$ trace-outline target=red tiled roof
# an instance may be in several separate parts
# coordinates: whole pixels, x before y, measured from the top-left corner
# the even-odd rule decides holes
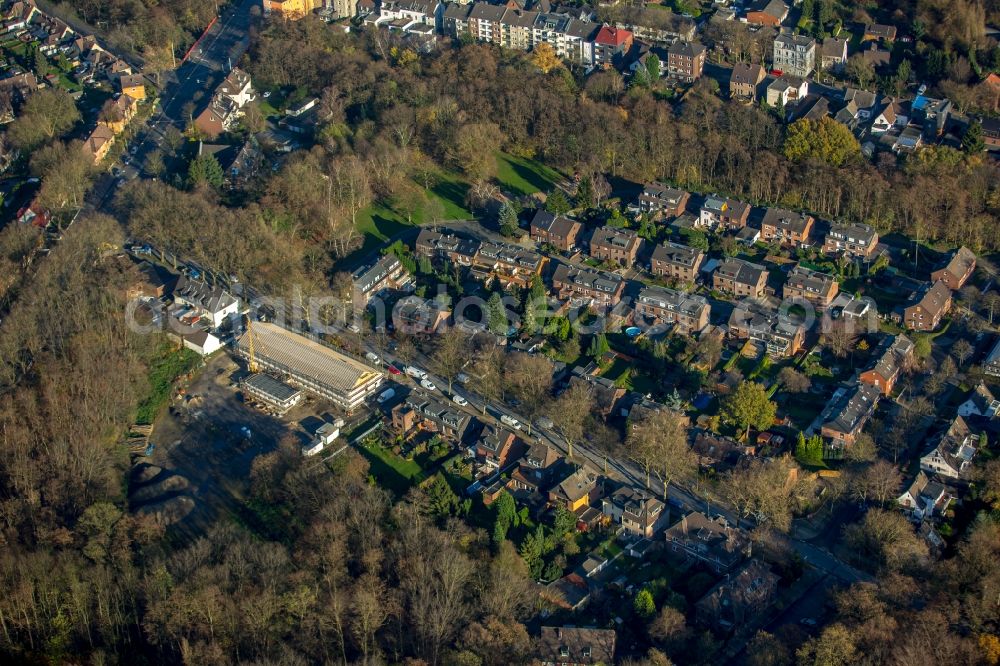
[[[595,43],[603,45],[616,46],[620,46],[632,38],[632,34],[629,30],[620,29],[607,25],[603,25],[599,31],[595,39]]]

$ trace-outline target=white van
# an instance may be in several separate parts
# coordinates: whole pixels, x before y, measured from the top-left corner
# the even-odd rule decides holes
[[[410,365],[406,369],[406,374],[410,376],[419,381],[427,378],[427,373],[421,369],[415,366]]]
[[[500,416],[500,421],[506,425],[516,430],[520,430],[522,426],[518,420],[508,415],[504,414]]]
[[[380,364],[381,360],[380,360],[379,356],[372,352],[367,352],[364,357],[370,362],[374,364]]]
[[[390,388],[380,394],[377,399],[377,403],[381,404],[395,397],[395,389]]]

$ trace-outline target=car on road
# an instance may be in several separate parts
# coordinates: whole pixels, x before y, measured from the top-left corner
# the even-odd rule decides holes
[[[461,406],[467,406],[468,402],[465,398],[459,395],[454,395],[452,398],[453,402]]]
[[[817,626],[817,621],[812,618],[806,617],[800,619],[800,623],[804,626],[812,628]]]
[[[407,366],[405,371],[407,375],[419,381],[427,378],[427,373],[421,369],[415,366]]]
[[[393,375],[400,375],[403,373],[398,368],[393,365],[389,365],[387,368],[389,373]]]
[[[364,357],[370,362],[374,364],[380,363],[380,360],[379,356],[372,352],[367,352]]]
[[[396,396],[395,395],[395,389],[389,388],[378,396],[376,400],[378,404],[382,404]]]
[[[500,416],[500,421],[504,424],[516,430],[521,430],[522,426],[520,422],[516,419],[506,414]]]
[[[425,378],[420,381],[420,385],[425,389],[431,391],[436,391],[437,389],[436,385],[428,379]]]

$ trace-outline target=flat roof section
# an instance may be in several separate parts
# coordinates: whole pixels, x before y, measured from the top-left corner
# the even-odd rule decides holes
[[[284,404],[293,401],[302,392],[266,374],[260,373],[256,373],[246,378],[243,383],[246,388],[255,393],[278,404]]]

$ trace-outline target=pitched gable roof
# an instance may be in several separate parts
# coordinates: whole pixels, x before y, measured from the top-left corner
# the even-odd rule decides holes
[[[736,84],[757,85],[763,80],[766,74],[764,69],[760,64],[746,63],[738,63],[734,66],[730,80],[731,84]]]
[[[631,39],[633,34],[629,31],[604,24],[599,31],[595,39],[595,43],[601,45],[619,47]]]

